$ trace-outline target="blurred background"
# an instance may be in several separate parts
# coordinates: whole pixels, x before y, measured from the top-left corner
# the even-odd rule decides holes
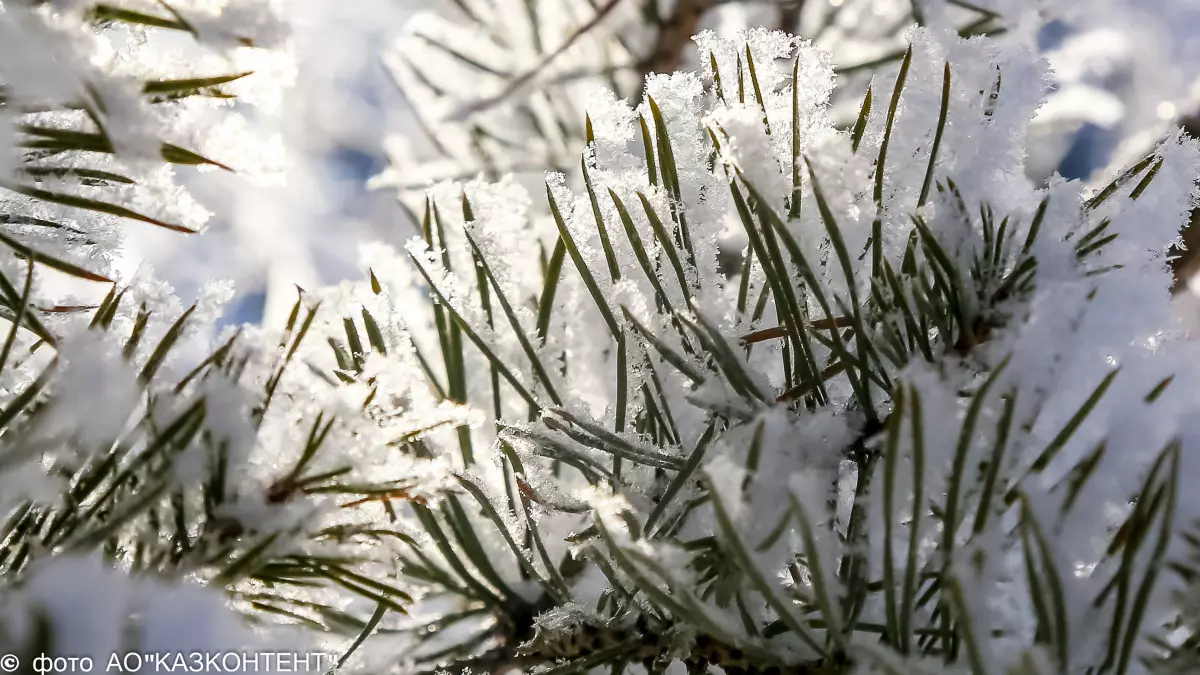
[[[252,111],[262,135],[279,134],[285,153],[285,171],[276,180],[252,181],[236,174],[212,173],[194,176],[191,186],[199,200],[214,214],[202,236],[185,237],[155,228],[141,228],[128,240],[130,257],[153,266],[159,277],[172,284],[184,300],[189,302],[208,279],[232,279],[238,290],[223,320],[230,323],[256,322],[276,310],[267,301],[289,305],[295,300],[294,285],[310,288],[358,275],[357,246],[365,240],[403,240],[409,233],[391,193],[366,189],[367,179],[385,170],[384,139],[388,133],[402,131],[412,122],[403,98],[380,58],[420,2],[416,0],[293,0],[289,11],[296,64],[295,79],[277,111]]]

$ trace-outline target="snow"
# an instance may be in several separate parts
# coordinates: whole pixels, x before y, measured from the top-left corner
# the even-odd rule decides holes
[[[0,272],[22,294],[28,247],[44,257],[29,286],[34,306],[97,304],[114,284],[122,299],[106,327],[84,312],[45,313],[53,345],[21,332],[5,350],[0,402],[9,407],[46,372],[45,402],[22,411],[0,433],[0,502],[6,510],[0,561],[14,645],[29,640],[39,610],[74,655],[116,651],[126,615],[136,614],[141,648],[208,650],[261,646],[275,631],[249,625],[267,602],[317,623],[305,638],[345,648],[377,606],[400,602],[427,623],[511,593],[546,631],[642,619],[667,636],[661,653],[681,657],[699,634],[791,668],[833,643],[861,663],[944,672],[899,650],[942,625],[921,597],[930,573],[944,582],[935,599],[967,639],[957,664],[977,672],[1052,672],[1061,656],[1036,628],[1055,572],[1070,623],[1071,673],[1100,667],[1117,612],[1110,600],[1091,604],[1114,573],[1140,584],[1145,570],[1189,553],[1177,533],[1200,516],[1200,502],[1185,488],[1200,456],[1197,343],[1171,301],[1165,255],[1199,196],[1200,142],[1163,129],[1163,119],[1195,106],[1194,8],[1183,0],[1044,3],[1040,18],[1019,0],[994,0],[1010,30],[993,38],[957,36],[963,10],[922,2],[927,24],[894,29],[910,2],[810,3],[798,26],[830,21],[810,42],[764,28],[761,8],[734,7],[707,17],[681,71],[640,80],[629,66],[655,38],[629,2],[598,18],[589,2],[464,1],[476,24],[436,3],[399,32],[405,7],[240,1],[120,6],[185,19],[196,33],[86,24],[81,3],[5,6],[0,21],[0,74],[14,110],[81,100],[95,111],[45,110],[23,116],[42,136],[111,128],[112,153],[31,159],[16,153],[15,112],[0,121],[0,176],[11,182],[48,165],[131,173],[137,183],[107,188],[69,175],[46,178],[38,187],[120,204],[203,235],[130,228],[126,220],[10,193]],[[1123,144],[1095,180],[1035,179],[1040,133],[1084,121],[1117,134]],[[1165,570],[1145,592],[1144,621],[1126,634],[1139,651],[1195,598],[1194,584]],[[848,131],[867,81],[836,71],[902,41],[911,45],[906,84],[889,114],[897,58],[872,73],[873,106],[856,151]],[[227,86],[242,98],[147,103],[142,81],[245,69],[257,71]],[[895,577],[895,587],[863,599],[862,625],[899,623],[895,650],[881,652],[872,634],[826,635],[845,615],[859,562],[864,579]],[[414,636],[394,609],[369,647],[369,661],[412,659]],[[264,292],[263,325],[219,330],[235,285]],[[236,175],[160,165],[164,139],[236,169]],[[1110,194],[1101,192],[1133,147],[1159,133],[1145,169]],[[906,308],[877,309],[876,261],[900,276]],[[755,251],[746,308],[737,305],[742,266],[720,267],[730,245]],[[1124,522],[1151,524],[1136,553],[1106,551]],[[1066,21],[1072,35],[1049,50],[1034,39],[1047,19]],[[742,344],[747,332],[799,323],[806,335]],[[1029,264],[1030,288],[1000,287],[1000,280]],[[390,73],[413,109],[376,90]],[[554,279],[544,278],[564,234],[571,244]],[[328,158],[341,155],[356,175],[340,177]],[[480,493],[509,536],[476,508]],[[753,305],[767,287],[772,295],[760,318]],[[795,395],[797,377],[823,381]],[[941,522],[953,492],[957,521]],[[963,430],[978,395],[976,427]],[[162,340],[179,342],[160,362]]]

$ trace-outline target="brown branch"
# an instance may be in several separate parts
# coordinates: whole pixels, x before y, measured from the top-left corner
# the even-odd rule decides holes
[[[678,0],[671,14],[660,23],[653,51],[643,60],[641,69],[643,77],[652,73],[669,73],[678,69],[682,63],[684,51],[697,31],[698,26],[703,15],[717,4],[717,0]]]
[[[793,4],[783,6],[779,8],[778,29],[794,35],[799,33],[801,13],[802,13],[806,0],[800,0]]]
[[[450,116],[451,120],[460,121],[472,115],[491,108],[509,98],[529,84],[540,74],[559,56],[573,46],[578,39],[591,32],[622,0],[609,0],[604,5],[598,8],[591,19],[572,33],[558,48],[546,55],[535,65],[509,82],[499,93],[483,99],[471,102],[459,108]]]
[[[668,630],[648,631],[641,621],[638,628],[584,624],[559,639],[546,644],[532,643],[518,649],[510,645],[498,646],[477,656],[454,660],[439,667],[417,673],[423,675],[442,673],[461,675],[466,671],[491,675],[504,675],[516,669],[528,671],[535,666],[548,666],[566,670],[573,665],[584,671],[586,660],[604,651],[612,658],[604,663],[592,663],[587,665],[606,665],[611,662],[639,663],[649,672],[661,672],[674,659],[682,660],[689,673],[705,673],[714,665],[729,675],[841,675],[850,671],[853,666],[840,654],[834,654],[828,659],[788,664],[768,656],[746,653],[734,645],[702,632],[695,635],[686,654],[680,654]]]
[[[705,13],[718,4],[720,0],[678,0],[671,14],[659,22],[657,35],[653,49],[638,65],[642,81],[651,73],[667,73],[675,71],[682,65],[683,56]],[[586,23],[575,31],[555,50],[547,54],[534,66],[510,80],[500,92],[488,97],[468,102],[454,110],[447,119],[460,121],[498,105],[533,85],[550,64],[582,37],[598,26],[600,22],[614,10],[621,0],[607,0]],[[642,98],[640,91],[634,100]]]
[[[1200,273],[1200,209],[1195,209],[1191,214],[1189,221],[1182,229],[1182,246],[1173,246],[1168,254],[1172,256],[1169,261],[1174,275],[1173,293],[1188,292],[1188,280]],[[1200,115],[1183,120],[1182,125],[1185,133],[1194,137],[1200,137]]]

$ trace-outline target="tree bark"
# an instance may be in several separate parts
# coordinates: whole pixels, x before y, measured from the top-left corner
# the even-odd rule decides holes
[[[796,36],[799,32],[801,14],[806,0],[799,0],[793,4],[783,6],[779,10],[778,29]]]
[[[654,73],[669,73],[678,69],[682,63],[685,50],[690,44],[704,13],[716,5],[716,0],[677,0],[672,12],[659,24],[658,35],[654,48],[642,63],[642,76]]]

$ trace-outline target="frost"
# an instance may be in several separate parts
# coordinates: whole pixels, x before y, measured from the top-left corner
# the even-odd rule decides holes
[[[232,288],[213,283],[188,307],[168,285],[124,258],[123,220],[197,231],[209,215],[162,162],[285,175],[279,146],[247,154],[242,139],[274,136],[209,91],[161,101],[143,95],[190,65],[253,63],[244,51],[286,43],[274,4],[207,1],[167,6],[120,3],[180,33],[164,39],[147,26],[90,28],[83,4],[7,8],[0,18],[21,50],[0,68],[12,91],[12,140],[49,152],[8,156],[14,188],[0,264],[0,305],[30,313],[3,349],[0,559],[18,641],[29,641],[38,602],[86,649],[112,649],[127,613],[140,618],[146,645],[186,636],[205,649],[248,643],[247,619],[289,624],[319,640],[372,650],[361,659],[410,672],[630,668],[728,674],[857,669],[867,672],[1146,672],[1157,656],[1193,671],[1199,556],[1190,527],[1200,510],[1184,481],[1196,473],[1197,347],[1171,308],[1165,258],[1196,199],[1200,145],[1176,133],[1096,183],[1029,180],[1031,131],[1085,102],[1093,119],[1118,128],[1132,108],[1085,89],[1055,100],[1054,78],[1088,78],[1095,44],[1071,43],[1046,63],[1036,49],[1034,16],[1015,1],[969,30],[958,24],[969,4],[846,2],[839,16],[811,2],[796,22],[832,27],[812,42],[761,28],[703,30],[695,60],[643,78],[671,17],[647,23],[630,3],[469,0],[456,4],[463,22],[421,13],[386,58],[438,148],[391,142],[392,169],[373,183],[396,187],[415,224],[403,246],[370,245],[360,251],[361,280],[301,291],[278,325],[211,333]],[[82,588],[106,601],[64,618],[62,599]],[[1092,17],[1051,1],[1044,8],[1088,25]],[[852,56],[879,60],[868,84]],[[869,85],[873,104],[860,123],[855,113]],[[103,197],[125,210],[77,206]],[[738,6],[746,25],[763,9]],[[103,551],[104,564],[69,556]]]
[[[343,386],[345,411],[373,383],[372,417],[380,430],[416,430],[452,410],[445,429],[421,431],[411,450],[463,469],[499,516],[499,526],[468,517],[488,561],[471,559],[488,586],[544,601],[537,638],[519,637],[535,668],[579,656],[607,660],[609,624],[631,618],[661,635],[688,636],[627,657],[700,659],[727,672],[743,666],[701,644],[735,645],[753,663],[803,664],[828,647],[863,668],[942,672],[941,663],[911,656],[922,649],[983,672],[1055,672],[1061,665],[1052,627],[1034,628],[1053,576],[1070,629],[1058,644],[1102,640],[1112,612],[1085,612],[1118,562],[1097,568],[1114,532],[1143,515],[1126,495],[1168,490],[1167,447],[1190,456],[1180,431],[1194,397],[1146,399],[1172,372],[1171,389],[1193,376],[1183,354],[1192,352],[1172,318],[1162,257],[1195,199],[1196,153],[1193,143],[1171,135],[1130,175],[1112,187],[1056,179],[1041,187],[1026,178],[1029,129],[1061,114],[1071,100],[1047,96],[1054,74],[1035,49],[1029,16],[1016,11],[1008,37],[962,39],[957,15],[929,8],[926,26],[907,31],[906,79],[889,111],[894,70],[872,79],[872,109],[859,126],[839,108],[860,103],[866,83],[835,78],[834,57],[813,43],[759,28],[699,33],[697,70],[649,76],[629,104],[586,80],[562,95],[523,81],[511,92],[498,72],[524,72],[532,55],[495,39],[497,26],[520,25],[506,4],[481,2],[469,27],[424,14],[388,61],[421,110],[444,129],[441,160],[427,164],[412,146],[396,157],[434,175],[475,175],[466,126],[490,129],[496,179],[433,183],[418,203],[422,181],[395,169],[386,178],[414,208],[423,232],[406,246],[417,274],[381,270],[401,263],[383,248],[369,252],[374,284],[343,286],[338,312],[378,311],[406,347],[368,357]],[[420,76],[435,63],[462,70],[430,45],[439,41],[463,46],[462,57],[489,61],[439,92]],[[581,110],[580,155],[561,158],[571,127],[537,124],[552,101]],[[834,635],[829,626],[850,620],[888,631],[887,653],[868,634]],[[388,385],[404,376],[420,380],[454,405],[437,408],[416,389]],[[1166,622],[1173,610],[1164,585],[1152,597],[1153,622]],[[952,657],[928,637],[946,629],[962,642]],[[605,39],[618,16],[598,27],[580,52]],[[565,54],[531,76],[537,82],[573,59]],[[1069,657],[1088,664],[1098,651],[1090,642]],[[1122,105],[1092,111],[1112,125]],[[523,138],[520,152],[499,139]],[[564,548],[573,555],[551,571]]]
[[[141,391],[134,368],[117,357],[115,347],[98,336],[85,334],[73,341],[61,344],[59,348],[59,358],[62,362],[54,404],[45,423],[51,428],[63,429],[69,434],[78,434],[85,443],[100,445],[114,440],[127,423],[139,402]],[[90,414],[79,416],[79,410],[88,410]]]

